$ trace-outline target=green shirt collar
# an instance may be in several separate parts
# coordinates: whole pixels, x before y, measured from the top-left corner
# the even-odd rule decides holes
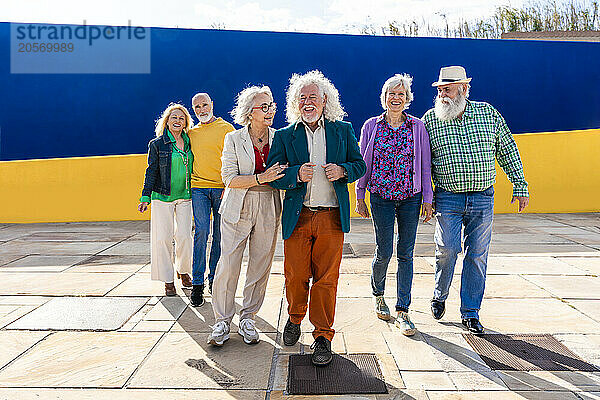
[[[473,115],[474,109],[470,101],[467,98],[466,103],[466,105],[465,109],[463,113],[463,117],[473,118]]]
[[[190,143],[189,137],[186,132],[182,132],[182,137],[184,141],[186,149],[189,147]],[[174,137],[168,128],[164,128],[170,143],[174,143],[175,142],[175,138]]]

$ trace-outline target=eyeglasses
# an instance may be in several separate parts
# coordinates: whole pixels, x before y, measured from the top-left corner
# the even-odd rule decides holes
[[[264,113],[268,113],[271,109],[274,111],[276,111],[277,107],[275,102],[271,102],[270,104],[263,104],[259,106],[253,107],[252,106],[253,111],[255,109],[259,109],[263,111]]]

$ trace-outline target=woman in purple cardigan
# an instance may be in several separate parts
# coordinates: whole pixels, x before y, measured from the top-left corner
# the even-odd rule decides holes
[[[405,336],[415,335],[416,329],[407,314],[411,300],[411,291],[413,272],[413,253],[421,206],[425,223],[431,219],[433,194],[431,180],[431,160],[429,136],[422,121],[404,111],[414,98],[411,89],[412,77],[405,74],[396,74],[384,83],[381,94],[381,104],[385,111],[380,115],[369,119],[363,124],[360,140],[360,149],[367,166],[366,174],[356,183],[357,213],[365,218],[369,218],[369,211],[365,202],[365,191],[369,190],[371,211],[376,237],[376,251],[372,264],[371,286],[376,300],[376,312],[379,319],[390,320],[390,311],[384,300],[385,279],[388,266],[393,252],[394,222],[398,223],[398,234],[396,243],[398,264],[397,279],[396,325]]]

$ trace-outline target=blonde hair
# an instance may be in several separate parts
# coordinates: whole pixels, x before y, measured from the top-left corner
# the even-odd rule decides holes
[[[323,112],[323,116],[330,121],[341,121],[347,115],[340,102],[338,91],[329,79],[328,79],[318,70],[312,70],[303,75],[293,74],[290,80],[290,84],[287,91],[286,98],[287,102],[286,107],[286,115],[289,123],[293,123],[299,121],[301,117],[299,109],[299,103],[300,93],[303,88],[309,85],[314,84],[318,86],[322,96],[326,94],[326,103]]]
[[[167,121],[171,114],[175,110],[179,110],[183,112],[185,116],[186,122],[182,132],[187,132],[193,125],[193,120],[191,116],[186,107],[181,104],[171,102],[156,121],[155,127],[155,131],[156,137],[160,137],[164,132],[167,125]]]
[[[254,105],[254,99],[259,94],[266,94],[273,100],[272,92],[268,86],[250,86],[239,93],[236,98],[236,104],[234,108],[230,113],[235,123],[242,126],[246,126],[250,124],[250,119],[249,117],[252,112],[252,108]]]

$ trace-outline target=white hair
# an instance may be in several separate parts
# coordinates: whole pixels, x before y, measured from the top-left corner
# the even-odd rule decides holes
[[[267,94],[272,100],[273,98],[271,90],[268,86],[250,86],[239,93],[236,98],[236,104],[234,108],[230,113],[235,123],[242,126],[246,126],[250,124],[250,119],[249,117],[252,112],[252,108],[254,105],[254,99],[259,94]]]
[[[387,110],[386,97],[389,90],[394,88],[397,86],[401,86],[404,88],[406,96],[405,106],[403,107],[408,108],[412,101],[414,97],[411,91],[411,86],[413,79],[410,75],[406,74],[396,74],[388,79],[383,85],[380,97],[381,104],[384,110]]]
[[[437,118],[444,121],[448,121],[456,119],[460,115],[464,112],[466,105],[466,98],[463,91],[460,87],[458,93],[453,100],[448,97],[442,98],[438,96],[435,100],[434,112]]]
[[[303,75],[295,74],[292,75],[286,96],[286,115],[289,123],[293,123],[299,121],[301,117],[299,106],[300,91],[305,87],[314,84],[318,86],[322,96],[326,94],[326,103],[324,107],[323,114],[325,118],[331,121],[341,121],[347,115],[340,102],[338,91],[329,79],[328,79],[318,70],[312,70]]]
[[[464,91],[461,85],[458,89],[460,93],[464,95],[465,99],[467,99],[469,98],[471,85],[468,83],[466,83],[466,88]]]
[[[468,97],[470,93],[470,84],[466,83],[466,88],[463,89],[463,85],[462,84],[458,86],[458,93],[454,99],[447,98],[442,99],[438,94],[435,98],[434,103],[434,110],[436,117],[443,121],[447,121],[455,119],[464,111],[466,106]]]

